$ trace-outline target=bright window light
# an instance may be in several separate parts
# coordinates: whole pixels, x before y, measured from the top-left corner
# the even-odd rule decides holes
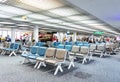
[[[69,16],[71,17],[66,17],[68,18],[75,21],[86,20],[91,18],[87,16]]]
[[[60,2],[58,1],[60,0],[20,0],[20,2],[21,2],[30,6],[31,6],[44,10],[46,10],[59,7],[63,6],[64,5]]]
[[[36,19],[40,19],[41,20],[51,18],[49,17],[44,15],[36,14],[31,14],[26,16],[32,18]]]
[[[64,22],[64,21],[56,19],[52,19],[48,20],[45,20],[52,23],[60,23]]]
[[[22,15],[30,13],[30,12],[19,8],[10,6],[4,5],[0,5],[0,11],[4,11],[10,13],[18,15]]]
[[[48,11],[50,12],[60,16],[68,16],[76,14],[79,14],[79,12],[78,12],[72,8],[66,7],[61,7],[63,8],[58,8],[50,10]]]

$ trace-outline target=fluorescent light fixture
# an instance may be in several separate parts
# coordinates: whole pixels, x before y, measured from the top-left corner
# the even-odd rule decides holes
[[[0,24],[13,24],[15,23],[9,22],[0,22]]]
[[[7,18],[9,18],[17,15],[13,14],[3,11],[0,11],[1,16],[2,15],[6,15]]]
[[[3,3],[7,1],[8,0],[0,0],[1,3]]]
[[[87,25],[94,26],[101,26],[106,24],[100,23],[95,23],[93,24],[89,24]]]
[[[78,21],[81,23],[89,24],[93,24],[96,23],[94,24],[98,23],[98,21],[92,20],[87,20],[83,21]]]
[[[16,7],[5,5],[1,5],[0,3],[0,11],[3,11],[9,13],[18,15],[22,15],[32,13],[30,12]]]
[[[22,24],[17,24],[17,26],[28,26],[30,25]]]
[[[72,23],[63,22],[62,25],[71,25]]]
[[[60,3],[59,0],[21,0],[19,1],[30,6],[38,8],[44,10],[46,10],[59,7],[63,6],[65,4]]]
[[[27,22],[28,21],[29,22],[33,20],[27,18],[26,20],[22,19],[22,17],[20,18],[12,18],[12,20],[21,21],[26,21]]]
[[[71,17],[66,17],[72,20],[77,21],[83,20],[92,19],[90,17],[86,16],[69,16]]]
[[[50,20],[45,20],[52,23],[60,23],[64,22],[64,21],[57,19],[48,19]]]
[[[9,16],[2,14],[0,14],[0,18],[9,18]]]
[[[50,10],[48,11],[50,12],[60,16],[68,16],[76,14],[78,14],[80,13],[75,10],[75,9],[68,7],[61,7],[63,8],[58,8]]]
[[[83,30],[95,31],[97,31],[97,30],[89,28],[90,27],[86,27],[78,26],[80,27],[76,27]]]
[[[38,21],[33,21],[30,23],[39,24],[48,24],[46,22]]]
[[[47,19],[51,17],[49,17],[44,15],[38,14],[29,14],[31,15],[27,15],[27,17],[34,18],[34,19],[38,19],[42,20],[43,19]]]

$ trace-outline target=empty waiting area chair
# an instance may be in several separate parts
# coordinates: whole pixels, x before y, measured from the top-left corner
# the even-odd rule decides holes
[[[87,63],[87,57],[89,60],[89,47],[83,46],[81,46],[80,51],[80,52],[76,54],[76,57],[82,57],[83,58],[82,63],[83,65],[86,61]]]
[[[71,52],[68,52],[69,56],[70,63],[68,69],[72,68],[70,67],[73,66],[74,67],[75,66],[74,63],[74,59],[76,59],[76,53],[79,53],[80,47],[78,46],[72,46],[72,48]]]
[[[23,61],[23,63],[30,62],[29,58],[30,59],[36,59],[37,55],[38,47],[37,46],[33,46],[30,48],[30,52],[24,53],[23,53],[20,55],[26,59]]]
[[[100,55],[100,57],[103,57],[104,56],[105,48],[105,44],[101,44],[97,45],[96,51],[95,49],[93,53],[94,54]]]
[[[39,69],[41,65],[46,66],[45,64],[45,60],[48,59],[53,59],[56,51],[56,48],[47,48],[46,52],[45,53],[44,57],[37,57],[36,59],[39,64],[37,67],[37,69]],[[35,65],[35,67],[36,67],[36,66]]]

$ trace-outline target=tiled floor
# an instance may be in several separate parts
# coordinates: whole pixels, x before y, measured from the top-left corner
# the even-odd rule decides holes
[[[78,62],[75,63],[75,68],[71,68],[70,70],[67,70],[67,65],[63,65],[63,68],[64,72],[62,73],[59,72],[55,77],[53,74],[53,73],[55,69],[53,66],[47,66],[47,68],[42,67],[42,68],[38,70],[33,68],[34,65],[29,63],[30,64],[21,64],[21,63],[24,58],[23,58],[19,56],[16,57],[14,56],[11,57],[5,56],[0,55],[0,82],[120,82],[120,56],[119,54],[117,55],[113,55],[110,57],[101,58],[97,57],[94,57],[94,61],[91,62],[84,65]]]

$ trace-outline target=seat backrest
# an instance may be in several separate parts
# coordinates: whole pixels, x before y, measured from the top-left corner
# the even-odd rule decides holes
[[[105,49],[105,45],[103,44],[99,44],[101,45],[97,45],[97,50],[104,51]]]
[[[46,51],[47,47],[39,47],[38,50],[37,54],[40,56],[44,56]]]
[[[30,53],[33,54],[37,54],[38,48],[37,46],[32,46],[30,50]]]
[[[47,49],[45,54],[46,58],[54,58],[56,50],[56,48],[47,48]]]
[[[72,46],[72,48],[71,52],[76,53],[78,53],[80,49],[80,47],[78,46]]]
[[[65,46],[63,44],[59,44],[57,47],[57,48],[64,49]]]
[[[39,42],[36,42],[34,46],[39,46]]]
[[[91,51],[96,50],[96,44],[91,44],[90,46],[90,50],[93,50]]]
[[[17,49],[15,50],[19,49],[20,45],[19,43],[14,43],[14,45],[13,49]]]
[[[60,61],[64,61],[66,58],[67,50],[63,49],[58,49],[56,50],[55,59],[56,59]]]
[[[65,49],[68,51],[71,51],[72,49],[72,45],[65,45]]]
[[[80,50],[80,54],[85,54],[86,56],[89,52],[89,47],[85,46],[81,46]]]
[[[10,43],[10,44],[9,48],[12,49],[14,48],[14,43]]]

